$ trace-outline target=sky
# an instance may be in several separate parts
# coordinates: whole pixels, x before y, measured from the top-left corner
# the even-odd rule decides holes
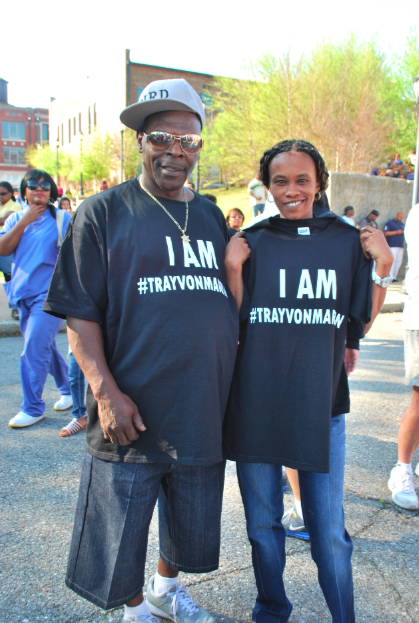
[[[0,76],[9,82],[9,103],[19,106],[48,107],[51,96],[59,97],[85,77],[94,74],[101,65],[106,67],[108,57],[123,56],[125,48],[131,49],[131,61],[136,62],[234,77],[243,77],[246,64],[267,52],[277,55],[288,50],[295,59],[323,41],[329,40],[336,43],[343,40],[352,32],[365,40],[375,36],[382,51],[402,53],[411,27],[419,28],[418,0],[403,0],[403,9],[392,0],[353,0],[345,3],[334,0],[299,1],[269,0],[253,3],[214,0],[210,3],[167,0],[104,2],[47,0],[38,5],[24,0],[14,5],[5,21],[14,27],[3,27],[0,38],[1,44]],[[112,75],[109,75],[109,88],[112,89]]]

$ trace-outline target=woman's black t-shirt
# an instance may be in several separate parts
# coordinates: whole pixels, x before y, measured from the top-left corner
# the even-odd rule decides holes
[[[257,224],[245,233],[252,253],[243,270],[244,294],[241,315],[242,330],[224,426],[224,453],[226,458],[239,461],[277,463],[303,470],[325,472],[329,471],[330,416],[345,400],[346,375],[342,367],[346,346],[362,337],[371,312],[371,261],[364,257],[357,230],[333,216],[313,219],[287,220],[277,216]],[[339,386],[341,395],[336,395]]]

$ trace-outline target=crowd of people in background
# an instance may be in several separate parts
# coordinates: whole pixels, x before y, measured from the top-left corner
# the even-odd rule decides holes
[[[400,159],[400,154],[396,153],[394,157],[389,157],[388,160],[375,167],[374,165],[370,170],[370,175],[373,176],[388,177],[402,179],[413,181],[414,179],[414,168],[416,165],[416,152],[414,149],[411,154],[404,161]]]

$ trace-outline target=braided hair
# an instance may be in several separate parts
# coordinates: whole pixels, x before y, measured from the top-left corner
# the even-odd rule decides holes
[[[266,187],[269,188],[270,182],[269,166],[274,157],[281,153],[292,151],[301,152],[305,153],[311,157],[315,164],[317,177],[320,187],[319,191],[315,196],[316,200],[320,199],[321,193],[327,189],[329,174],[325,163],[317,148],[307,141],[290,139],[282,141],[276,144],[270,149],[265,151],[260,161],[260,170],[261,180]]]

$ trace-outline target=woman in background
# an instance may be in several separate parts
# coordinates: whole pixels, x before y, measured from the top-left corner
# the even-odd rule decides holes
[[[22,180],[20,192],[25,201],[25,207],[22,211],[11,214],[7,219],[0,234],[0,256],[8,256],[13,253],[12,266],[12,279],[4,285],[10,303],[18,306],[24,345],[20,360],[23,400],[20,412],[10,420],[9,426],[17,428],[30,426],[45,418],[45,403],[42,396],[48,373],[52,374],[62,397],[54,406],[54,410],[66,410],[72,406],[67,364],[57,348],[55,340],[63,321],[43,312],[42,308],[48,289],[59,251],[58,241],[65,231],[71,217],[66,213],[61,216],[62,227],[60,232],[57,222],[57,208],[53,205],[58,196],[58,191],[55,183],[49,174],[44,171],[35,169],[28,172]]]
[[[238,208],[233,208],[227,213],[226,218],[226,222],[229,228],[233,229],[236,233],[242,229],[245,218],[243,212]]]

